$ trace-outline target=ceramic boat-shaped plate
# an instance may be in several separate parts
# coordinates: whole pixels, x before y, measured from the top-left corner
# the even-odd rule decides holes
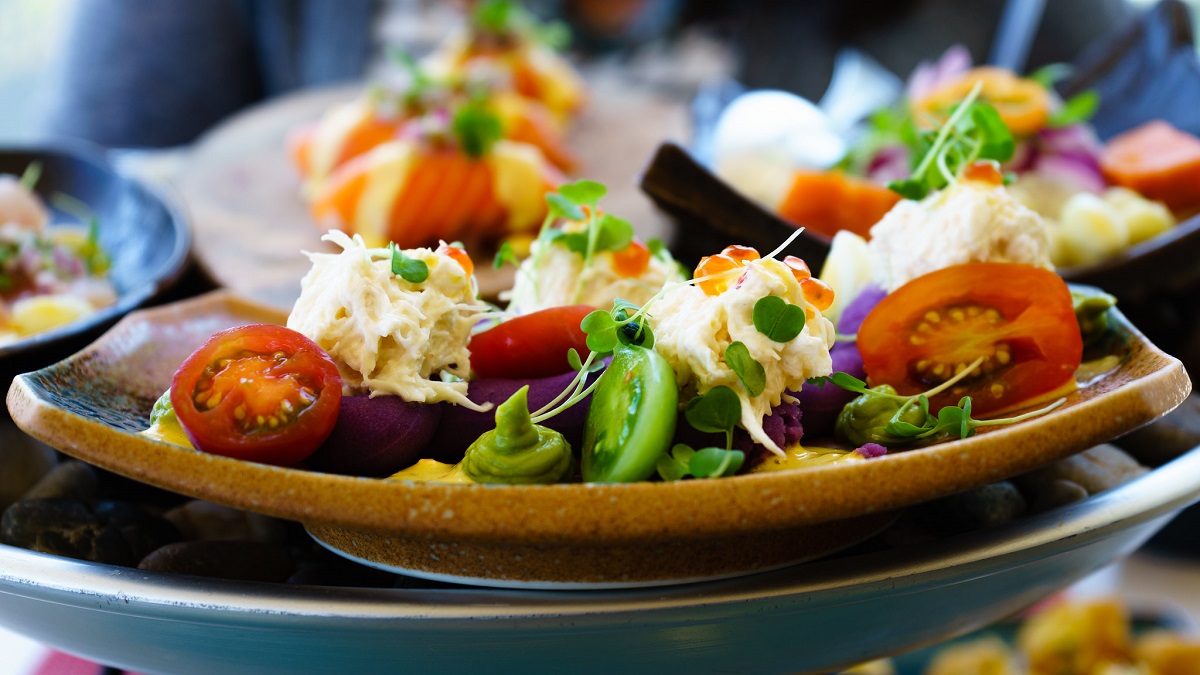
[[[222,292],[132,315],[83,352],[53,366],[17,377],[7,399],[15,423],[32,435],[69,454],[130,477],[204,499],[303,522],[328,545],[362,559],[431,576],[499,583],[604,585],[666,583],[725,576],[772,568],[835,550],[869,535],[888,521],[888,512],[1028,471],[1110,439],[1149,422],[1177,406],[1191,388],[1181,363],[1157,350],[1121,318],[1121,365],[1108,375],[1070,395],[1066,404],[1048,415],[1016,425],[991,428],[971,438],[867,461],[795,471],[756,474],[718,480],[535,486],[456,485],[386,481],[272,467],[197,452],[142,438],[150,409],[185,356],[217,330],[236,324],[283,320],[282,314]]]
[[[76,561],[0,545],[0,624],[63,650],[136,672],[289,674],[299,672],[392,672],[400,664],[419,673],[638,672],[738,673],[756,672],[829,673],[863,660],[945,640],[1005,618],[1137,548],[1178,510],[1200,496],[1200,449],[1127,484],[1066,507],[999,527],[905,548],[819,561],[738,579],[659,589],[565,593],[468,589],[422,590],[324,588],[246,583],[128,569]]]

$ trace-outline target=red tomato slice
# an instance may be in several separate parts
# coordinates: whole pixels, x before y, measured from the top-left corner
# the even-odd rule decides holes
[[[306,458],[327,438],[333,428],[340,407],[342,382],[337,366],[319,346],[297,331],[275,325],[246,325],[217,333],[183,362],[175,374],[171,389],[171,403],[184,430],[197,450],[266,464],[292,465]]]
[[[571,369],[567,359],[568,350],[574,347],[583,360],[591,353],[586,346],[586,335],[580,327],[581,320],[596,308],[584,305],[575,305],[549,308],[513,318],[472,337],[469,346],[472,370],[481,378],[507,378],[530,379],[547,377],[567,372]]]
[[[918,394],[942,383],[980,357],[985,358],[981,366],[931,402],[933,409],[956,403],[964,396],[972,396],[973,412],[982,414],[1009,408],[1059,388],[1071,381],[1082,357],[1082,341],[1068,287],[1060,277],[1045,269],[1012,263],[973,263],[950,267],[912,280],[882,300],[863,321],[856,339],[871,385],[890,384],[903,394]]]

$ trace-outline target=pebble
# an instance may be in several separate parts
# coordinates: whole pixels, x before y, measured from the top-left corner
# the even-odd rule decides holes
[[[202,500],[193,500],[166,512],[163,516],[174,525],[187,540],[240,540],[270,543],[283,543],[287,536],[285,523],[277,519]]]
[[[1093,448],[1017,478],[1015,482],[1030,502],[1032,511],[1036,513],[1077,501],[1111,488],[1121,485],[1145,473],[1147,470],[1128,454],[1116,446],[1105,444]]]
[[[57,454],[52,448],[33,439],[22,432],[12,423],[0,423],[0,504],[0,510],[6,509],[15,502],[57,464]]]
[[[88,502],[72,499],[30,499],[17,502],[8,508],[0,519],[0,539],[3,543],[40,552],[78,559],[131,567],[149,552],[168,542],[179,540],[179,533],[171,524],[130,504],[111,501]]]
[[[138,569],[246,581],[281,583],[287,581],[295,572],[295,565],[286,551],[278,545],[254,541],[207,540],[171,543],[153,551],[138,563]]]
[[[47,473],[22,496],[22,500],[39,499],[72,499],[87,500],[96,497],[99,481],[96,471],[92,466],[77,460],[71,460],[59,464]]]

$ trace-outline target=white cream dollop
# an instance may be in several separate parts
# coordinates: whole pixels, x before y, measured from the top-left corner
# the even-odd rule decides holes
[[[933,194],[920,202],[902,200],[873,227],[869,243],[877,282],[890,293],[914,278],[954,265],[975,262],[1007,262],[1027,264],[1054,270],[1050,255],[1050,237],[1048,225],[1040,216],[1010,195],[1005,188],[978,181],[962,181],[947,189]]]
[[[786,390],[799,391],[808,378],[829,375],[833,369],[830,351],[836,336],[833,324],[806,300],[799,284],[785,264],[769,259],[758,259],[740,268],[741,278],[721,293],[712,297],[696,285],[680,284],[669,287],[649,309],[649,322],[654,332],[655,348],[672,366],[679,386],[686,394],[702,394],[722,384],[733,389],[741,400],[741,425],[755,441],[782,457],[783,451],[765,434],[761,420],[781,403]],[[753,322],[753,308],[759,300],[768,295],[776,296],[804,309],[809,316],[801,333],[787,343],[776,342],[757,330]],[[740,341],[745,344],[751,356],[764,367],[766,378],[764,390],[757,396],[750,396],[736,374],[723,359],[730,344]]]
[[[346,394],[396,395],[410,402],[448,402],[480,409],[466,397],[470,369],[468,341],[479,314],[488,308],[477,299],[477,283],[455,259],[426,248],[405,250],[404,255],[427,263],[428,279],[414,284],[392,273],[389,249],[368,248],[360,237],[333,230],[322,238],[343,248],[341,253],[306,253],[314,265],[301,282],[302,289],[286,325],[310,338],[330,354],[342,374]],[[439,373],[450,374],[463,381],[441,381]]]
[[[509,299],[508,312],[524,314],[555,306],[583,304],[602,309],[610,309],[616,299],[620,298],[640,306],[650,299],[668,283],[684,280],[683,272],[666,251],[651,256],[646,270],[636,277],[626,277],[617,272],[612,252],[606,251],[595,254],[589,264],[585,266],[583,256],[558,243],[536,240],[531,245],[531,255],[520,264]]]

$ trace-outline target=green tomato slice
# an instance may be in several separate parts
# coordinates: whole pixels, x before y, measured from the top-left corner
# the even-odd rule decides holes
[[[632,482],[646,480],[654,474],[657,460],[669,450],[674,434],[678,410],[678,392],[673,371],[665,359],[654,351],[640,346],[624,345],[617,349],[611,363],[601,377],[593,393],[585,426],[581,460],[583,480],[590,482]]]

